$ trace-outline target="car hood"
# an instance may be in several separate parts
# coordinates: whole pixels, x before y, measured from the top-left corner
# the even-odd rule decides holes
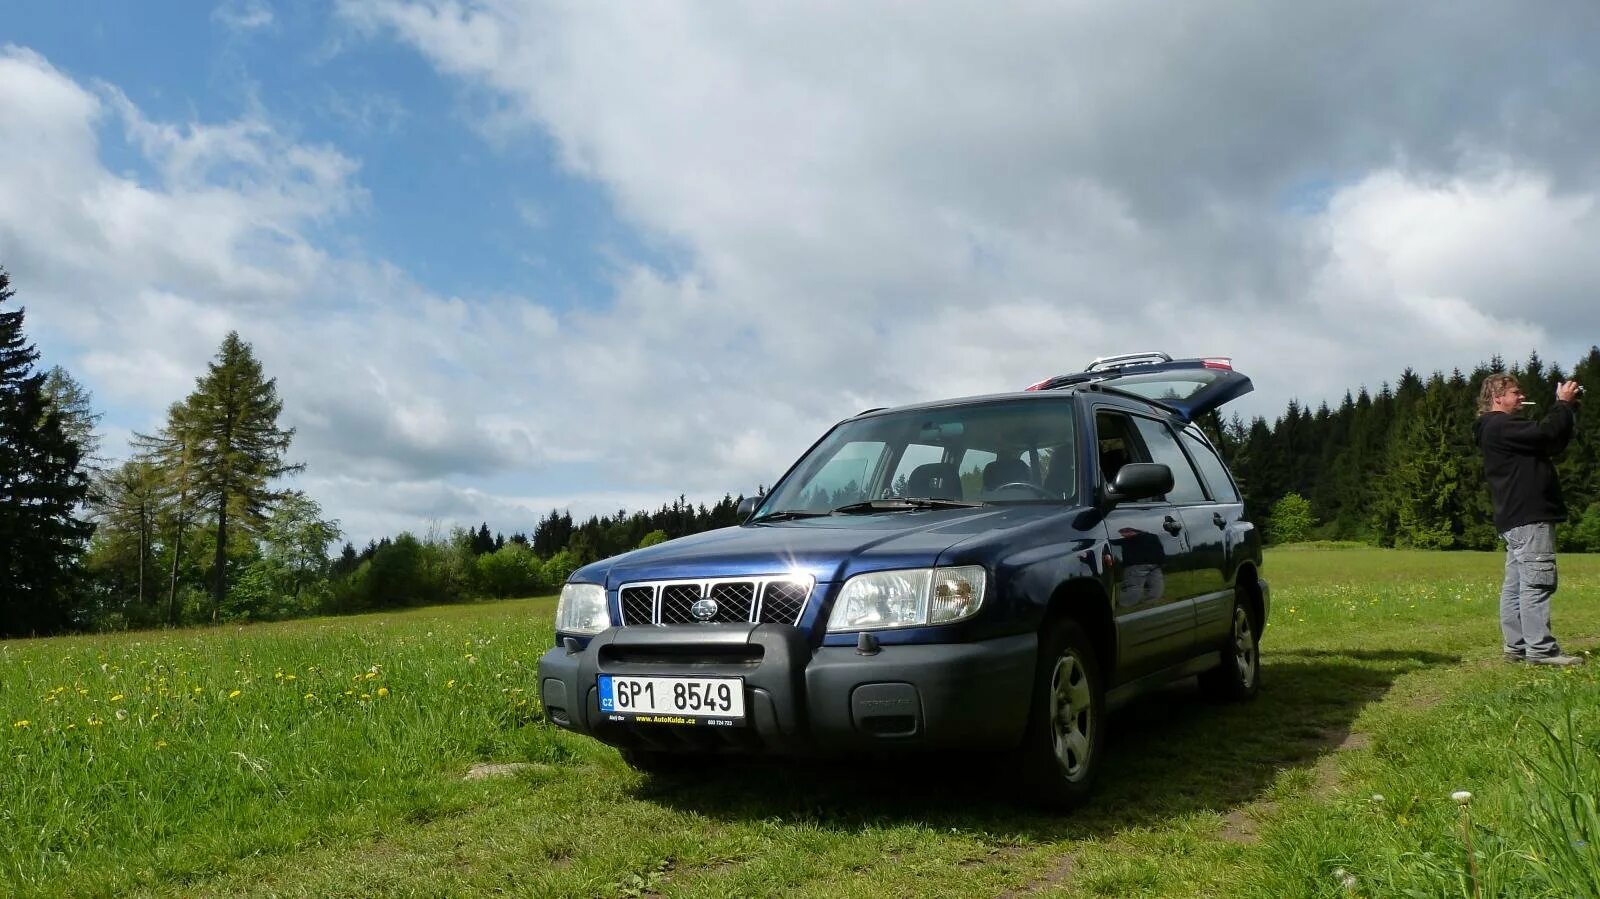
[[[612,590],[624,583],[685,578],[739,577],[790,573],[811,576],[820,582],[841,580],[863,571],[964,563],[975,560],[950,558],[954,549],[976,547],[1009,530],[1056,516],[1070,516],[1073,510],[1061,505],[1034,504],[835,516],[731,527],[688,536],[593,563],[572,575],[573,582],[603,583]]]

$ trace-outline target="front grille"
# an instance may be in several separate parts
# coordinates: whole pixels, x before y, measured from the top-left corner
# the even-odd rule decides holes
[[[748,578],[732,578],[705,580],[681,580],[627,584],[619,590],[624,625],[674,625],[735,622],[798,624],[814,585],[812,578],[785,575]],[[701,605],[701,616],[695,616],[695,606],[702,600],[710,600],[715,605]]]

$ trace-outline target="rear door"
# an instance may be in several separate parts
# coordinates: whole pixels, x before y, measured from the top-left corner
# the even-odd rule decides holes
[[[1196,601],[1197,639],[1203,642],[1224,638],[1229,632],[1238,550],[1247,543],[1247,534],[1254,526],[1244,519],[1244,506],[1236,485],[1222,460],[1196,426],[1191,424],[1180,432],[1180,441],[1198,469],[1206,488],[1208,505],[1194,507],[1195,520],[1186,519],[1191,545],[1199,550],[1198,564],[1206,569],[1208,578],[1217,586]],[[1203,539],[1196,537],[1202,533],[1207,536]]]

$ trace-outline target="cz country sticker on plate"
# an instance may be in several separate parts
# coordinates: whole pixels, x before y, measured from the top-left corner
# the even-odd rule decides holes
[[[612,720],[666,724],[728,726],[742,726],[745,716],[743,680],[737,677],[701,677],[633,676],[602,674],[598,676],[600,711]]]

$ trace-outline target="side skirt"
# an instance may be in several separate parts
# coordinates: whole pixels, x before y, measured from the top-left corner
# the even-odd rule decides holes
[[[1219,666],[1223,660],[1221,651],[1211,651],[1195,656],[1187,661],[1150,674],[1118,686],[1107,692],[1106,699],[1107,708],[1114,711],[1138,696],[1182,678],[1196,675]]]

